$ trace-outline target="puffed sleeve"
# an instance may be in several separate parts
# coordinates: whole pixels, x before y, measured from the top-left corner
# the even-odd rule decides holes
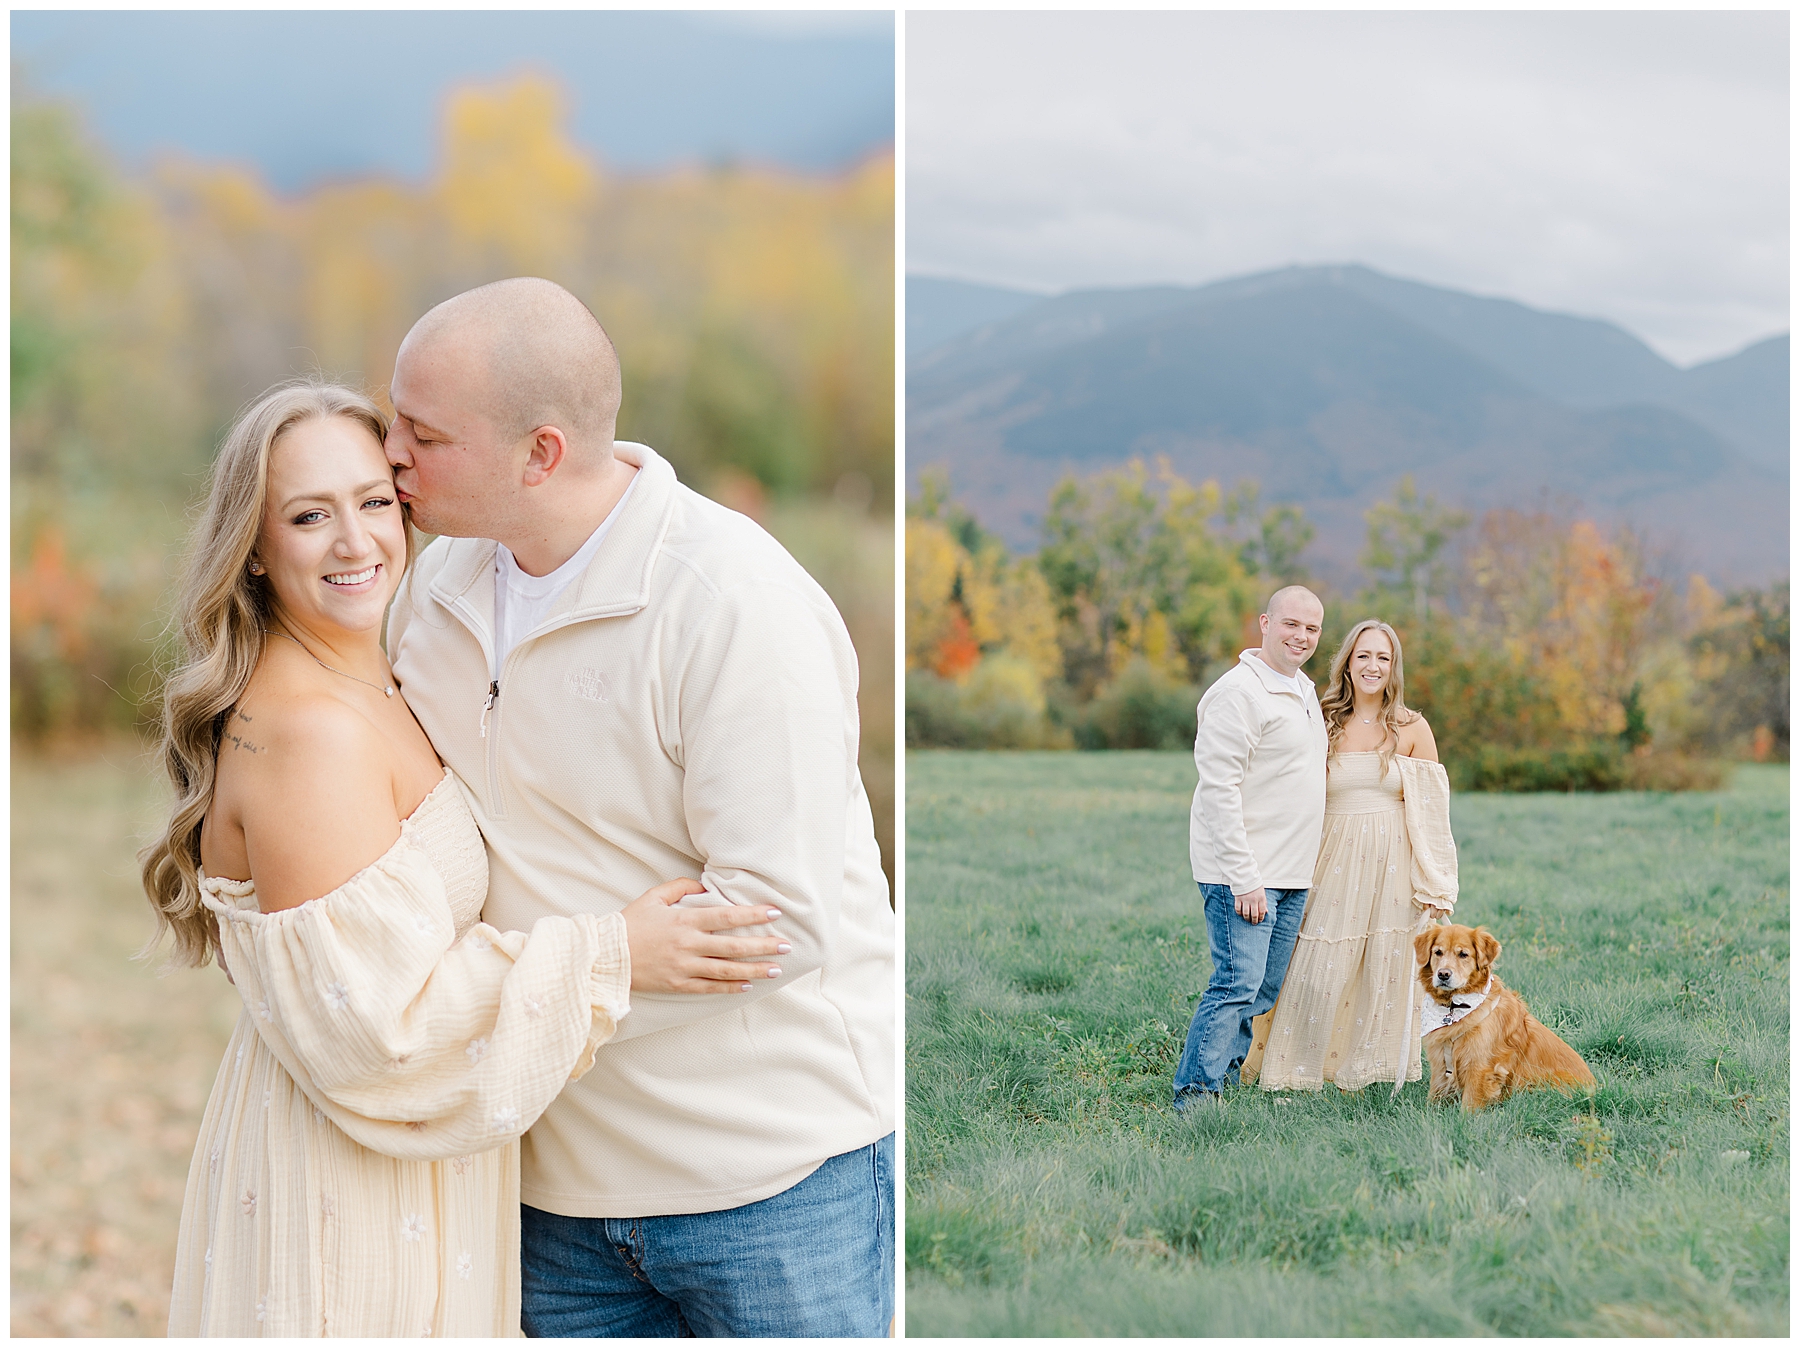
[[[335,892],[291,909],[263,915],[245,895],[249,887],[213,881],[204,901],[218,915],[227,963],[263,1040],[317,1108],[359,1144],[400,1159],[435,1160],[491,1149],[522,1135],[566,1084],[585,1073],[628,1009],[630,971],[623,919],[619,914],[542,918],[527,935],[478,924],[457,940],[443,882],[425,853],[404,835],[389,853]]]
[[[1440,763],[1396,755],[1402,775],[1403,811],[1412,858],[1412,885],[1415,904],[1447,915],[1453,911],[1458,893],[1458,857],[1449,819],[1449,783],[1446,769]]]

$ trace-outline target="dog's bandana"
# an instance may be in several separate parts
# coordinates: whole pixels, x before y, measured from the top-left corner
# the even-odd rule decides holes
[[[1488,993],[1484,991],[1471,994],[1464,993],[1453,994],[1451,1004],[1447,1007],[1440,1004],[1433,998],[1427,998],[1421,1008],[1421,1036],[1456,1023],[1465,1018],[1486,1000]]]

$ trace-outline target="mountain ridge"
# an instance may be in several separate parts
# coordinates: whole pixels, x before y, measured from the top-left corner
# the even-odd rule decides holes
[[[1614,325],[1426,286],[1357,267],[1283,269],[1205,286],[1074,292],[1044,300],[943,342],[908,363],[908,475],[943,461],[959,495],[1014,546],[1035,546],[1036,516],[1057,476],[1162,453],[1187,477],[1256,478],[1266,500],[1299,503],[1317,524],[1319,559],[1349,566],[1360,548],[1361,512],[1406,472],[1447,502],[1474,510],[1551,498],[1579,502],[1593,515],[1635,523],[1722,581],[1786,573],[1786,337],[1683,371]]]

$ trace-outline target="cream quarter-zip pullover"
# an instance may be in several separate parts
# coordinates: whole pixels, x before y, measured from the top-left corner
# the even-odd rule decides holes
[[[522,1201],[565,1216],[628,1217],[725,1210],[783,1192],[830,1157],[871,1143],[894,1128],[894,922],[858,764],[857,660],[830,597],[754,522],[690,491],[651,449],[621,442],[614,451],[640,471],[586,572],[502,661],[484,738],[480,729],[492,671],[495,542],[442,538],[426,549],[402,584],[389,620],[389,649],[398,681],[438,752],[463,780],[489,851],[490,888],[483,919],[502,930],[527,929],[543,914],[614,913],[660,881],[696,875],[709,892],[683,901],[772,904],[793,951],[774,960],[785,973],[742,994],[679,996],[633,993],[631,1011],[588,1075],[563,1092],[524,1139]]]
[[[1327,735],[1314,688],[1308,679],[1297,682],[1276,672],[1253,650],[1245,650],[1234,666],[1208,688],[1198,705],[1195,756],[1198,778],[1190,819],[1190,861],[1196,882],[1228,885],[1236,895],[1263,887],[1302,889],[1310,887],[1321,839],[1325,804]]]

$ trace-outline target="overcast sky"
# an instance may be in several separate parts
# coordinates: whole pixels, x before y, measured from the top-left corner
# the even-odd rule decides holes
[[[907,270],[1042,290],[1164,282],[1197,283],[1296,263],[1359,262],[1409,278],[1617,322],[1681,365],[1721,355],[1788,328],[1788,16],[1779,13],[912,13],[907,16]]]
[[[570,133],[613,169],[652,170],[675,164],[727,160],[773,163],[809,171],[836,171],[891,143],[894,133],[894,22],[891,12],[396,11],[13,11],[12,58],[29,88],[77,101],[93,131],[129,166],[141,165],[160,149],[173,148],[203,159],[250,161],[279,188],[293,192],[333,177],[374,173],[423,180],[435,163],[443,99],[454,84],[490,84],[529,70],[555,75],[569,93]]]

